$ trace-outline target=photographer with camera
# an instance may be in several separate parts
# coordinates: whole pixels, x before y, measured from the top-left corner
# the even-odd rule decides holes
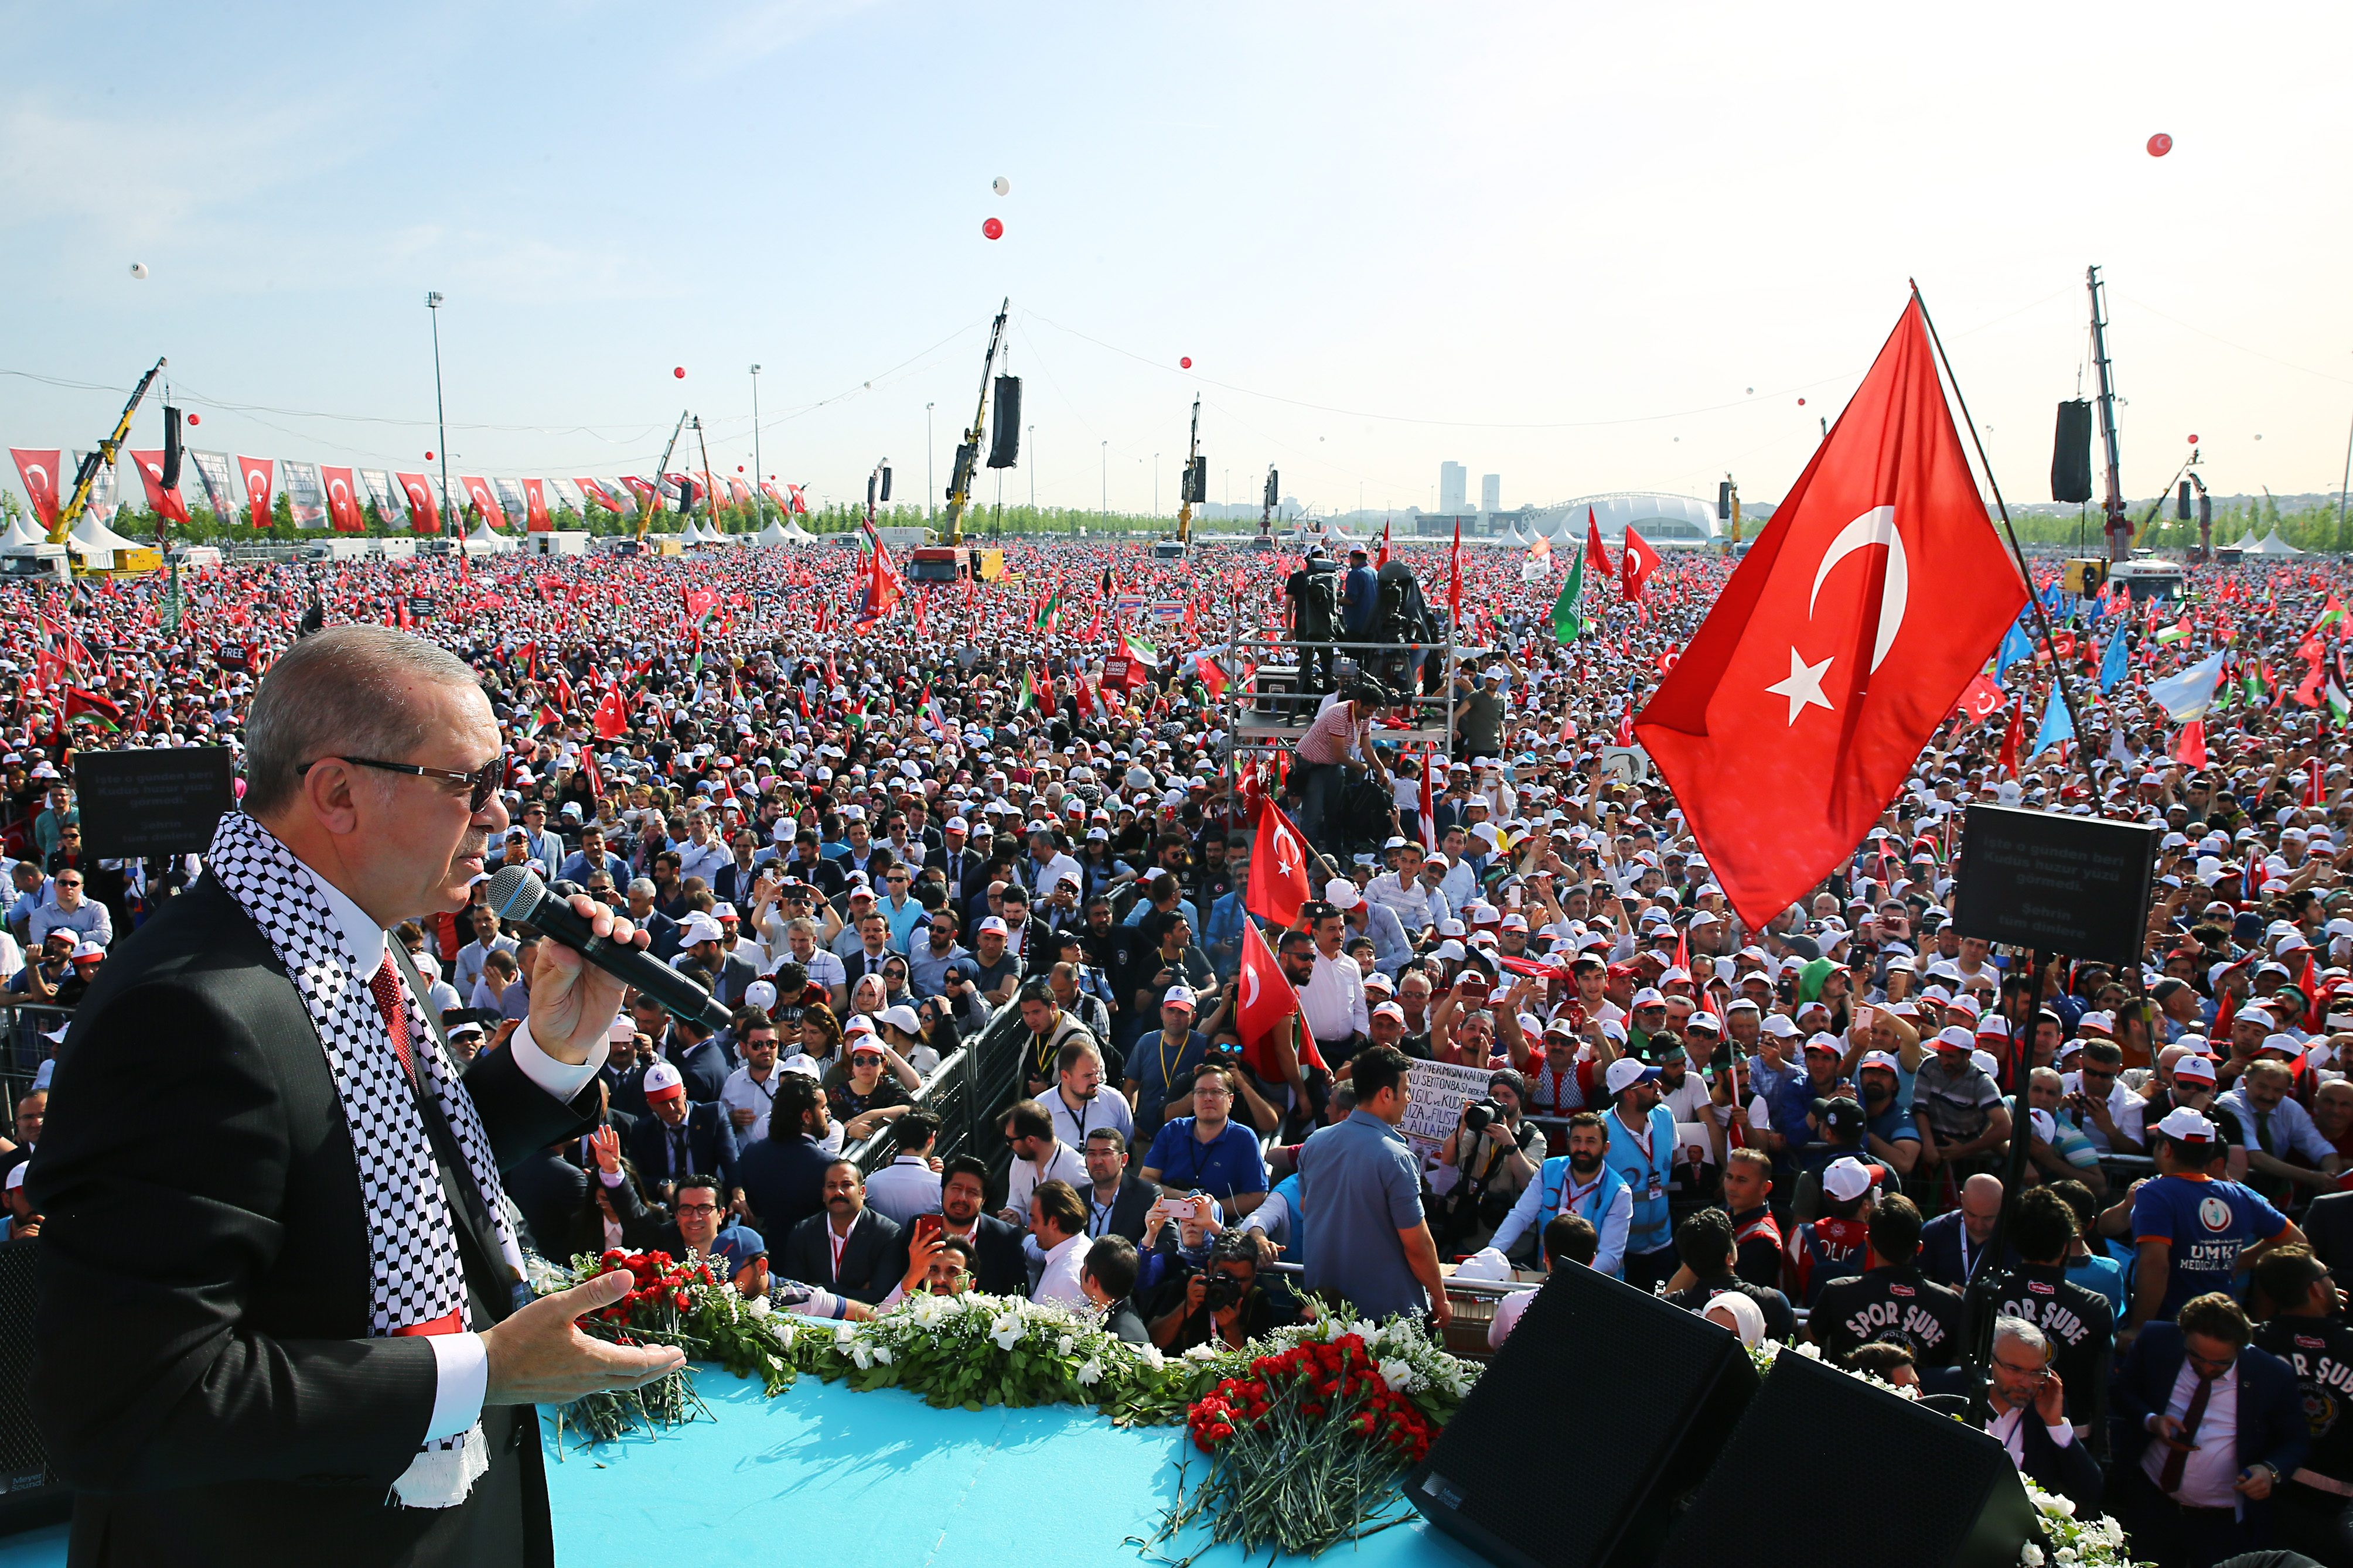
[[[1166,1352],[1176,1353],[1215,1341],[1220,1348],[1238,1349],[1274,1330],[1298,1321],[1298,1314],[1286,1299],[1279,1299],[1257,1283],[1258,1250],[1250,1236],[1239,1230],[1222,1234],[1211,1247],[1205,1263],[1188,1277],[1181,1303],[1150,1323],[1151,1340]]]
[[[1543,1132],[1522,1118],[1525,1089],[1518,1073],[1503,1068],[1490,1078],[1488,1098],[1464,1103],[1455,1129],[1440,1150],[1440,1165],[1451,1176],[1432,1173],[1432,1192],[1445,1180],[1447,1190],[1437,1195],[1435,1229],[1441,1256],[1474,1250],[1505,1219],[1522,1192],[1535,1179],[1547,1150]]]

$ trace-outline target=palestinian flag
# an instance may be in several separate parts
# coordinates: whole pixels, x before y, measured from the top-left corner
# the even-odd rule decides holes
[[[2181,619],[2172,626],[2160,628],[2155,633],[2154,641],[2160,646],[2167,646],[2184,639],[2189,636],[2192,628],[2189,616],[2185,614]]]
[[[62,707],[62,719],[67,725],[79,722],[93,723],[110,731],[117,730],[125,711],[118,703],[103,695],[77,685],[69,684],[65,687]]]
[[[1033,614],[1033,630],[1050,633],[1058,631],[1061,605],[1059,584],[1046,595]]]
[[[1581,601],[1585,556],[1581,553],[1573,558],[1571,568],[1565,584],[1553,607],[1551,620],[1556,642],[1565,647],[1575,641],[1583,630]]]
[[[1039,705],[1039,695],[1032,669],[1025,665],[1020,698],[1016,711],[1034,711]]]
[[[1129,636],[1123,630],[1119,638],[1116,651],[1121,655],[1148,667],[1158,668],[1157,647]]]
[[[2337,626],[2341,628],[2346,617],[2345,608],[2333,592],[2327,600],[2323,612],[2315,623],[2312,629],[2316,633],[2332,626]]]
[[[2327,679],[2325,689],[2325,700],[2332,721],[2340,726],[2347,724],[2349,715],[2353,715],[2353,704],[2349,704],[2347,692],[2333,676]]]

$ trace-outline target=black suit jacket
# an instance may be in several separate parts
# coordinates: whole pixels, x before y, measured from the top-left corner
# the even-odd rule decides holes
[[[724,1107],[715,1103],[691,1103],[685,1126],[690,1154],[688,1169],[673,1169],[670,1128],[655,1113],[638,1119],[624,1136],[624,1150],[650,1190],[691,1174],[714,1175],[731,1189],[737,1184],[738,1141]]]
[[[788,1235],[802,1219],[820,1211],[824,1173],[835,1158],[805,1134],[783,1134],[772,1130],[770,1135],[744,1147],[736,1163],[736,1182],[744,1190],[756,1226],[766,1238]]]
[[[69,1563],[311,1563],[328,1542],[340,1563],[554,1562],[535,1411],[525,1405],[484,1410],[492,1466],[459,1509],[387,1508],[387,1489],[416,1456],[435,1402],[433,1350],[421,1337],[370,1338],[370,1250],[355,1153],[318,1035],[266,940],[233,900],[207,876],[121,943],[81,1005],[58,1072],[30,1192],[46,1216],[32,1405],[54,1469],[78,1491]],[[578,1132],[599,1108],[593,1085],[567,1106],[539,1089],[501,1049],[473,1060],[464,1079],[502,1168]],[[473,1313],[488,1324],[512,1310],[511,1287],[466,1205],[453,1205]],[[419,1179],[432,1179],[430,1150],[417,1150]]]
[[[588,1200],[591,1175],[553,1150],[538,1150],[502,1173],[505,1189],[522,1213],[532,1246],[551,1261],[568,1261],[574,1223]]]
[[[1961,1212],[1955,1208],[1931,1219],[1922,1226],[1918,1256],[1915,1261],[1922,1273],[1936,1282],[1958,1290],[1969,1282],[1963,1270],[1963,1245],[1966,1238]],[[1982,1248],[1977,1248],[1971,1258],[1971,1273],[1983,1275],[1990,1259]],[[2006,1248],[2005,1268],[2015,1269],[2020,1264],[2014,1248]]]
[[[2021,1427],[2021,1471],[2045,1490],[2069,1497],[2077,1506],[2079,1517],[2090,1517],[2100,1512],[2105,1482],[2101,1468],[2084,1441],[2079,1438],[2063,1447],[2053,1440],[2039,1415],[2031,1408],[2024,1412]]]
[[[717,1042],[716,1037],[706,1037],[691,1047],[682,1048],[674,1034],[664,1048],[664,1057],[681,1074],[689,1100],[698,1103],[717,1101],[732,1069],[727,1053]],[[641,1105],[636,1109],[640,1115],[647,1108]],[[641,1080],[637,1093],[642,1101]]]
[[[2242,1469],[2262,1461],[2273,1465],[2283,1478],[2292,1476],[2310,1454],[2311,1437],[2297,1379],[2291,1364],[2251,1344],[2238,1356],[2237,1460]],[[2186,1357],[2185,1335],[2174,1321],[2154,1321],[2145,1324],[2114,1374],[2110,1390],[2113,1466],[2137,1466],[2151,1438],[2145,1423],[2150,1414],[2165,1411]],[[2245,1504],[2251,1525],[2269,1515],[2269,1500]]]
[[[1131,1171],[1124,1173],[1109,1215],[1108,1233],[1122,1236],[1141,1247],[1146,1214],[1159,1194],[1156,1185],[1144,1182]],[[1096,1200],[1092,1184],[1081,1195],[1092,1205]]]
[[[828,1231],[830,1217],[821,1211],[797,1222],[787,1237],[782,1257],[781,1272],[789,1279],[872,1305],[878,1305],[902,1279],[907,1268],[907,1252],[899,1226],[877,1211],[865,1210],[844,1244],[839,1275],[835,1270]]]
[[[974,1237],[976,1254],[973,1269],[974,1288],[984,1294],[1026,1296],[1029,1293],[1029,1268],[1021,1243],[1022,1232],[997,1216],[985,1213],[976,1216]]]
[[[2312,1200],[2301,1226],[2316,1256],[2335,1273],[2346,1269],[2345,1278],[2353,1278],[2353,1192],[2327,1193]]]

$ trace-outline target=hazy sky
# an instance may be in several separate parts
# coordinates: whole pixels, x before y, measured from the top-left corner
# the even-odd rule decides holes
[[[958,6],[834,3],[380,6],[0,5],[0,212],[7,216],[0,370],[125,389],[159,353],[201,425],[191,444],[249,455],[417,468],[437,446],[426,290],[438,288],[454,473],[648,472],[682,405],[705,417],[714,468],[752,468],[751,377],[758,361],[765,469],[839,500],[887,454],[906,498],[923,494],[928,401],[936,484],[973,404],[987,321],[1005,295],[1034,439],[1005,497],[1071,506],[1150,507],[1170,510],[1196,390],[1213,498],[1253,499],[1271,461],[1288,491],[1323,507],[1431,505],[1440,460],[1502,475],[1505,506],[1630,488],[1708,495],[1728,469],[1755,500],[1781,494],[1921,282],[2010,498],[2046,500],[2052,403],[2089,387],[2084,264],[2109,279],[2127,491],[2154,493],[2201,435],[2216,491],[2336,489],[2353,413],[2348,121],[2329,79],[2353,39],[2345,6],[1451,5]],[[64,389],[0,374],[0,445],[88,447],[112,423],[121,393]],[[161,441],[152,403],[135,437]]]

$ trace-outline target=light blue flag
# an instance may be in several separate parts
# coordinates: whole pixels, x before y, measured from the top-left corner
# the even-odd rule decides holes
[[[2013,622],[2002,639],[1995,659],[1994,678],[1998,685],[2002,684],[2002,675],[2017,661],[2030,659],[2033,657],[2034,644],[2032,638],[2019,623]]]
[[[2177,723],[2203,715],[2211,704],[2223,667],[2225,655],[2221,650],[2177,675],[2148,684],[2149,698],[2160,704]]]
[[[2063,700],[2058,684],[2054,681],[2045,713],[2030,754],[2037,756],[2063,742],[2074,740],[2075,733],[2071,716]]]
[[[2126,679],[2129,668],[2128,640],[2120,626],[2110,634],[2099,671],[2099,688],[2105,696]]]

